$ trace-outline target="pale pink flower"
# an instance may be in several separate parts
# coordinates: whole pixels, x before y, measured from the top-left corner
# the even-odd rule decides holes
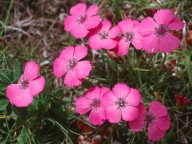
[[[126,55],[128,52],[130,45],[131,44],[133,44],[134,47],[139,50],[142,48],[141,42],[141,38],[142,38],[139,32],[138,31],[139,26],[139,22],[135,20],[129,19],[125,19],[127,20],[120,21],[118,24],[119,27],[122,33],[122,35],[118,42],[118,46],[115,48],[115,52],[119,55]]]
[[[179,38],[178,38],[171,33],[171,30],[181,30],[184,26],[184,24],[180,19],[176,18],[173,12],[173,11],[166,9],[161,9],[156,12],[154,16],[154,19],[150,17],[144,18],[140,24],[140,26],[139,31],[143,37],[141,43],[142,41],[142,46],[145,51],[149,53],[166,52],[170,53],[171,52],[176,49],[179,48],[180,42]]]
[[[103,124],[104,120],[106,119],[105,117],[105,113],[103,108],[101,104],[102,100],[104,94],[109,91],[109,89],[104,87],[105,88],[100,88],[97,86],[94,87],[89,89],[88,90],[85,95],[86,96],[81,96],[77,99],[75,103],[76,107],[76,111],[80,114],[82,115],[87,113],[87,112],[91,111],[89,115],[90,122],[94,125],[99,125]]]
[[[92,49],[96,50],[100,50],[102,48],[107,49],[111,49],[115,47],[116,47],[117,43],[117,41],[113,39],[119,34],[120,30],[118,26],[116,26],[112,28],[111,29],[112,23],[108,20],[104,20],[106,21],[102,21],[95,32],[96,33],[92,32],[91,31],[92,35],[92,36],[89,37],[89,45]]]
[[[90,29],[97,27],[101,21],[100,15],[99,17],[97,14],[99,10],[99,7],[95,5],[91,5],[86,11],[86,7],[87,7],[85,3],[79,3],[71,8],[70,11],[71,16],[67,16],[65,20],[64,21],[64,29],[67,31],[71,32],[75,38],[83,38],[88,34]]]
[[[24,69],[24,73],[20,78],[17,84],[12,84],[8,85],[6,90],[6,94],[12,104],[16,105],[18,107],[25,107],[32,103],[33,99],[33,97],[37,95],[44,89],[45,81],[45,80],[43,76],[39,76],[39,65],[33,61],[30,61],[26,63]]]
[[[83,58],[87,56],[87,48],[84,46],[78,46],[74,47],[72,46],[68,46],[61,52],[58,58],[57,57],[53,64],[53,72],[56,77],[59,78],[65,75],[64,82],[68,87],[72,87],[80,85],[82,82],[82,80],[88,76],[92,68],[92,67],[89,61],[85,60],[81,61],[79,61]]]
[[[141,96],[139,91],[133,88],[129,88],[126,84],[120,83],[119,83],[115,85],[113,89],[105,94],[103,98],[102,104],[104,109],[105,109],[106,119],[108,119],[109,122],[113,123],[117,123],[121,120],[121,116],[124,121],[132,121],[138,117],[139,111],[138,107],[140,103],[141,99]]]
[[[148,125],[148,138],[153,141],[158,141],[165,136],[166,131],[170,128],[170,117],[165,106],[163,106],[160,102],[155,101],[151,102],[148,113],[145,108],[144,104],[141,103],[139,107],[139,114],[138,118],[133,121],[129,122],[130,129],[135,132],[142,130],[145,125]]]

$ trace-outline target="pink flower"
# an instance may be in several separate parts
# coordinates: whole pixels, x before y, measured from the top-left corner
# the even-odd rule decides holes
[[[88,76],[92,68],[92,67],[89,61],[85,60],[83,61],[79,61],[83,58],[87,56],[87,48],[84,46],[78,46],[74,47],[72,46],[68,46],[61,52],[59,57],[57,58],[56,59],[53,64],[53,72],[55,76],[59,78],[65,75],[64,84],[65,84],[69,87],[72,87],[80,85],[82,82],[82,80]]]
[[[120,30],[117,26],[116,26],[112,28],[111,27],[112,25],[110,21],[108,20],[104,20],[106,21],[102,21],[98,27],[94,34],[91,34],[93,35],[89,37],[89,44],[92,49],[96,50],[100,50],[102,48],[107,49],[111,49],[115,47],[116,47],[117,43],[117,41],[113,39],[119,34]]]
[[[119,55],[125,55],[127,54],[131,43],[132,43],[135,48],[139,50],[140,49],[142,48],[141,42],[140,42],[142,37],[141,36],[139,32],[138,31],[139,26],[139,22],[135,20],[129,19],[125,19],[127,20],[120,21],[118,24],[119,27],[122,33],[122,37],[120,38],[118,42],[118,46],[115,48],[115,52]]]
[[[148,17],[143,20],[142,21],[140,25],[139,32],[143,35],[142,42],[143,49],[149,53],[165,52],[169,52],[169,53],[178,48],[180,44],[180,40],[171,33],[171,30],[180,30],[184,27],[184,23],[182,21],[175,17],[173,11],[164,9],[161,9],[156,12],[153,19],[150,17]],[[155,22],[154,20],[155,18]]]
[[[162,138],[163,138],[166,132],[170,127],[170,117],[165,106],[164,106],[160,103],[156,101],[152,101],[149,108],[149,111],[147,112],[145,107],[143,103],[140,104],[139,109],[139,114],[138,118],[133,121],[129,122],[129,125],[132,131],[137,132],[141,130],[146,125],[148,125],[148,138],[153,141],[158,141]]]
[[[139,111],[138,107],[140,103],[141,99],[141,95],[140,95],[139,91],[133,88],[129,88],[126,84],[120,83],[119,83],[115,85],[113,89],[105,94],[103,98],[102,104],[105,110],[106,118],[107,119],[112,123],[117,123],[121,120],[121,116],[124,121],[132,121],[138,117],[139,113],[138,111]]]
[[[75,103],[76,107],[76,111],[80,114],[82,115],[90,111],[91,111],[89,116],[90,122],[94,125],[99,125],[103,124],[103,123],[105,119],[105,113],[103,108],[101,104],[103,96],[109,89],[104,87],[105,88],[100,88],[97,86],[92,88],[91,88],[86,92],[85,96],[81,96],[77,99]]]
[[[45,81],[44,77],[38,75],[39,73],[39,68],[38,64],[33,61],[28,61],[30,62],[27,62],[24,68],[24,73],[20,78],[17,84],[9,84],[6,90],[6,94],[10,101],[10,102],[18,107],[25,107],[32,103],[33,99],[33,97],[37,95],[44,89]]]
[[[101,21],[100,15],[99,17],[97,14],[99,10],[99,7],[95,5],[90,6],[86,11],[86,7],[87,7],[85,3],[79,3],[70,9],[70,12],[71,16],[67,16],[65,20],[64,21],[64,29],[67,31],[71,32],[75,38],[84,38],[88,33],[90,28],[91,29],[97,27]]]

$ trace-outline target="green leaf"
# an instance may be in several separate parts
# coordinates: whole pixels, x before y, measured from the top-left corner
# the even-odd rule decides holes
[[[20,75],[21,75],[20,70],[20,64],[18,60],[19,59],[15,59],[14,61],[14,65],[13,72],[14,79],[19,79]]]
[[[0,102],[0,111],[4,110],[7,106],[9,102],[8,99],[1,99]]]
[[[11,83],[11,81],[9,77],[8,77],[6,73],[4,73],[1,69],[0,71],[0,80],[4,83]]]

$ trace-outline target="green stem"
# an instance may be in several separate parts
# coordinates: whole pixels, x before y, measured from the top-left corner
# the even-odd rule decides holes
[[[7,25],[9,19],[10,13],[13,3],[14,0],[11,0],[8,10],[4,23],[3,25],[3,23],[1,24],[2,26],[3,27],[1,33],[0,31],[0,36],[1,38],[5,30],[5,26]]]
[[[190,85],[192,86],[192,68],[191,59],[191,55],[192,54],[188,53],[184,55],[185,57],[184,58],[185,66],[188,76]]]

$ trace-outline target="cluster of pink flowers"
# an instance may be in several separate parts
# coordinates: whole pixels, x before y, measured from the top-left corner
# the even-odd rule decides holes
[[[166,108],[160,103],[156,101],[151,102],[148,113],[146,110],[145,106],[141,101],[141,95],[138,90],[133,88],[129,88],[126,84],[122,83],[117,83],[112,90],[105,87],[101,88],[97,86],[88,89],[84,96],[80,96],[75,103],[77,112],[82,115],[90,112],[89,117],[90,122],[94,125],[99,125],[103,124],[106,119],[111,123],[118,123],[121,119],[125,121],[129,124],[131,131],[136,132],[141,131],[146,124],[148,127],[148,138],[153,141],[157,141],[164,137],[165,133],[170,127],[170,117],[168,113]]]
[[[184,23],[180,19],[176,18],[172,10],[167,9],[163,9],[159,10],[154,14],[154,18],[148,17],[144,19],[140,22],[136,20],[132,20],[131,18],[128,18],[119,22],[117,26],[112,27],[112,23],[108,20],[102,21],[100,16],[98,14],[99,8],[95,5],[90,6],[86,11],[86,4],[81,3],[71,8],[70,12],[71,16],[67,16],[64,22],[64,26],[65,30],[71,32],[75,38],[85,38],[87,35],[88,37],[89,46],[95,50],[100,50],[101,48],[109,50],[113,50],[119,55],[126,55],[128,52],[131,44],[138,50],[144,50],[148,53],[167,52],[169,53],[178,48],[179,48],[180,42],[179,38],[178,38],[171,33],[175,30],[180,30],[184,27]]]
[[[112,50],[118,55],[127,55],[131,44],[138,50],[144,50],[148,53],[167,52],[171,52],[179,47],[181,41],[170,32],[173,30],[181,30],[184,25],[182,21],[175,17],[173,11],[166,9],[159,10],[155,13],[154,18],[148,17],[139,22],[139,21],[128,18],[119,22],[116,26],[112,26],[112,23],[108,20],[102,20],[98,14],[99,10],[99,6],[93,5],[88,8],[85,3],[80,3],[71,8],[70,12],[70,16],[67,16],[64,22],[64,29],[72,33],[75,38],[83,38],[88,37],[88,43],[91,49],[98,50],[103,49]],[[141,95],[138,89],[131,88],[124,83],[117,83],[111,91],[109,88],[103,87],[101,88],[97,86],[88,89],[84,96],[78,97],[75,103],[76,110],[79,114],[83,115],[90,112],[89,116],[90,122],[94,125],[102,125],[106,119],[111,123],[117,123],[121,121],[121,119],[128,122],[131,130],[135,132],[141,131],[146,124],[148,127],[148,138],[153,141],[157,141],[164,137],[165,133],[170,127],[170,118],[166,108],[160,103],[156,101],[151,102],[150,106],[147,112],[145,106],[141,101]],[[82,60],[88,55],[88,48],[82,45],[77,46],[71,46],[65,47],[58,57],[53,63],[53,74],[58,78],[64,77],[64,84],[71,88],[77,86],[81,85],[83,80],[88,77],[92,69],[91,63],[87,60]],[[10,102],[18,107],[25,107],[32,103],[33,97],[40,93],[44,89],[45,81],[44,77],[39,75],[39,65],[32,61],[26,63],[24,70],[24,73],[20,78],[17,84],[10,84],[6,90],[7,97],[9,98]]]

